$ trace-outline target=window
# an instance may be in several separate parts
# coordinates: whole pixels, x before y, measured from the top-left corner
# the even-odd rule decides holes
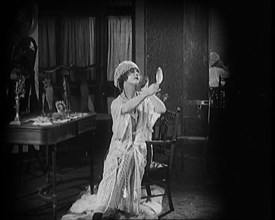
[[[95,64],[95,17],[70,17],[68,16],[59,18],[55,16],[42,16],[39,20],[39,43],[40,47],[39,54],[39,66],[42,68],[51,68],[57,65],[74,66],[83,67],[93,65]],[[87,75],[87,80],[95,80],[95,72],[92,68]],[[75,81],[77,77],[73,73],[70,77],[71,81]],[[55,82],[55,75],[53,80]]]
[[[95,97],[94,104],[97,112],[107,112],[107,97],[115,95],[117,91],[113,84],[113,76],[115,68],[122,60],[129,59],[133,59],[134,42],[133,35],[133,21],[134,7],[133,0],[121,0],[117,1],[107,0],[102,1],[88,2],[78,4],[71,2],[57,6],[45,3],[41,4],[39,10],[39,64],[40,68],[49,68],[61,65],[82,67],[91,66],[87,72],[83,73],[70,72],[70,79],[74,92],[72,93],[79,93],[79,85],[81,81],[85,80],[88,85],[89,93]],[[60,86],[62,78],[58,71],[52,74],[52,81],[55,87]]]
[[[109,81],[113,81],[114,76],[113,78],[115,68],[118,64],[124,60],[132,60],[132,20],[130,16],[120,16],[122,17],[114,16],[109,16],[108,19],[108,52],[107,75],[107,80]]]

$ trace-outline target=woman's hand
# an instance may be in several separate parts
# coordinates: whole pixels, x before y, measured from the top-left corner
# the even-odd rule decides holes
[[[161,90],[159,87],[159,84],[155,83],[151,84],[148,88],[143,88],[142,91],[143,92],[147,95],[145,96],[149,96],[153,95]]]

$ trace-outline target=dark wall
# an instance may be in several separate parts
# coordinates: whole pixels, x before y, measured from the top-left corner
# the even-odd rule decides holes
[[[183,85],[183,27],[182,23],[183,19],[182,4],[176,5],[158,1],[146,1],[145,8],[146,12],[145,15],[146,23],[145,28],[146,54],[146,71],[151,83],[155,82],[155,76],[157,68],[161,67],[163,71],[164,77],[163,83],[161,84],[162,94],[168,93],[169,97],[167,102],[168,108],[174,108],[180,104],[182,93]]]
[[[164,79],[161,85],[162,93],[168,93],[169,97],[167,103],[167,108],[174,109],[178,106],[182,107],[186,99],[207,99],[208,83],[208,8],[196,2],[188,1],[172,1],[170,5],[166,2],[152,1],[146,1],[145,8],[146,12],[145,17],[146,23],[145,27],[146,55],[146,70],[151,83],[155,81],[155,74],[158,66],[163,69]]]
[[[183,35],[183,52],[184,56],[183,63],[183,78],[185,83],[187,87],[186,94],[186,99],[208,99],[208,25],[208,9],[207,5],[201,4],[197,2],[193,1],[184,1],[183,12],[184,12],[183,23],[184,30]]]
[[[224,198],[226,202],[225,211],[225,219],[242,219],[252,218],[271,219],[271,180],[272,176],[271,169],[272,162],[271,157],[271,128],[272,118],[271,114],[272,106],[272,71],[271,50],[272,46],[271,21],[271,0],[255,1],[227,1],[181,1],[170,1],[165,3],[154,1],[146,1],[146,25],[145,29],[146,35],[146,69],[151,82],[155,81],[155,73],[158,66],[162,67],[164,74],[164,80],[161,86],[162,92],[169,94],[167,108],[174,108],[178,105],[182,105],[185,99],[202,98],[208,89],[205,79],[208,74],[207,61],[209,45],[216,50],[215,39],[221,37],[218,32],[208,43],[207,6],[213,6],[218,11],[222,18],[223,38],[218,42],[226,43],[226,50],[220,50],[231,74],[230,80],[227,85],[229,98],[227,107],[218,118],[219,124],[219,136],[214,137],[219,139],[220,155],[222,159],[221,167],[223,178]]]
[[[252,218],[271,219],[271,186],[272,170],[271,148],[272,98],[271,94],[272,88],[272,65],[271,58],[272,38],[271,29],[271,1],[266,0],[262,1],[229,1],[221,2],[219,6],[225,18],[228,35],[228,45],[229,49],[228,62],[231,75],[229,84],[230,98],[225,114],[222,118],[220,138],[221,139],[224,162],[223,172],[225,177],[225,181],[224,190],[227,201],[226,214],[228,219],[248,219]]]

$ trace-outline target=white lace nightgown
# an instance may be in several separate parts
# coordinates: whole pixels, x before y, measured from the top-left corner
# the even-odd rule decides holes
[[[112,130],[113,134],[107,156],[104,163],[103,179],[100,182],[97,195],[97,202],[94,211],[105,213],[109,207],[113,209],[117,208],[121,210],[135,215],[139,215],[139,209],[141,193],[141,181],[143,176],[146,163],[146,140],[151,140],[153,126],[160,115],[154,111],[154,108],[149,98],[146,98],[133,112],[122,115],[121,110],[127,100],[123,96],[119,96],[111,103],[111,111],[113,122]]]

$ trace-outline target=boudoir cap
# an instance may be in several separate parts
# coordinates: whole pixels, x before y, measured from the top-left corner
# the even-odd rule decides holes
[[[209,61],[209,65],[211,66],[215,64],[216,62],[220,60],[220,57],[218,53],[214,52],[210,52]]]
[[[114,74],[114,85],[119,88],[118,81],[119,77],[125,73],[132,68],[135,68],[139,70],[138,66],[133,62],[131,61],[126,60],[126,61],[121,62],[116,68]]]

